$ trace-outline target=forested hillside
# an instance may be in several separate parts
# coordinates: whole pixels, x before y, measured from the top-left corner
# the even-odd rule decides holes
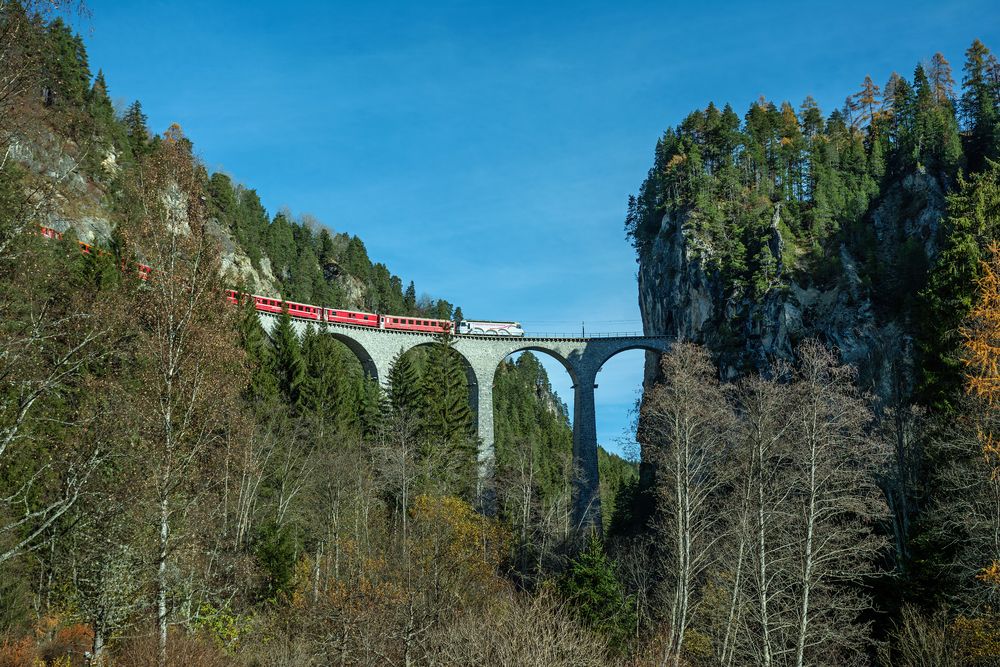
[[[369,257],[360,238],[334,232],[306,216],[266,212],[254,190],[205,169],[179,125],[154,134],[138,101],[116,111],[103,73],[92,74],[83,43],[52,4],[0,3],[0,293],[0,665],[121,665],[482,663],[482,652],[510,651],[514,662],[568,658],[575,664],[600,664],[611,652],[606,639],[566,610],[567,599],[553,588],[571,562],[578,539],[571,520],[572,438],[567,412],[531,353],[504,362],[496,376],[496,511],[484,514],[466,372],[446,338],[395,359],[385,388],[366,378],[356,357],[337,340],[314,331],[296,338],[285,315],[268,337],[252,310],[229,306],[221,296],[228,286],[323,305],[446,318],[461,315],[449,302],[422,296]],[[637,471],[618,457],[602,455],[607,503]],[[155,267],[156,278],[145,282],[127,268],[139,262]],[[42,239],[39,224],[65,232],[62,241]],[[94,253],[80,253],[76,239],[92,244]]]
[[[959,75],[940,52],[917,64],[911,75],[893,74],[881,87],[868,76],[840,107],[825,113],[811,97],[797,105],[760,98],[741,116],[728,104],[695,111],[657,140],[649,176],[629,203],[625,230],[638,255],[640,302],[646,331],[692,342],[654,369],[660,379],[644,400],[639,435],[643,448],[643,484],[630,504],[630,516],[646,527],[626,539],[627,560],[651,563],[653,584],[633,588],[641,601],[647,589],[665,596],[649,603],[650,617],[668,623],[667,653],[705,664],[792,664],[995,665],[1000,658],[999,580],[1000,491],[996,451],[996,273],[1000,220],[1000,63],[978,39],[967,50]]]
[[[496,478],[481,479],[466,373],[448,337],[396,357],[383,386],[369,379],[347,347],[313,329],[297,338],[286,313],[267,336],[252,308],[228,305],[222,292],[236,286],[286,299],[388,312],[453,317],[453,303],[423,296],[370,257],[359,237],[333,231],[307,216],[265,211],[255,191],[205,167],[179,125],[151,132],[139,101],[117,110],[110,100],[113,76],[96,75],[61,3],[0,1],[0,667],[52,665],[538,665],[997,665],[1000,653],[1000,379],[1000,64],[985,45],[973,41],[958,75],[940,53],[880,87],[868,77],[838,110],[757,100],[742,118],[728,105],[697,110],[657,141],[652,169],[627,208],[626,231],[639,256],[639,302],[647,333],[675,336],[674,349],[655,363],[639,415],[642,468],[603,452],[599,457],[604,526],[586,535],[573,524],[572,436],[568,412],[530,352],[505,361],[495,374]],[[143,281],[130,267],[139,262],[155,267],[155,279]],[[40,237],[39,224],[67,232],[61,242]],[[80,253],[77,237],[103,252]]]

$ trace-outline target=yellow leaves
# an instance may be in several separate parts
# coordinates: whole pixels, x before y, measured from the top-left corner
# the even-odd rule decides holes
[[[963,664],[993,664],[984,662],[1000,655],[1000,620],[995,617],[979,617],[971,618],[963,616],[959,616],[949,629],[956,641],[958,652],[963,659]]]
[[[291,604],[295,607],[301,607],[305,605],[308,593],[311,588],[311,583],[312,575],[315,564],[313,559],[307,555],[303,555],[295,564],[293,576],[293,584],[291,594]]]
[[[185,137],[183,130],[179,124],[175,122],[170,125],[168,129],[163,133],[164,141],[170,144],[174,144],[184,139]]]
[[[985,399],[990,405],[994,405],[1000,398],[1000,246],[993,244],[988,250],[989,256],[981,265],[983,274],[978,283],[979,300],[969,315],[969,323],[960,330],[964,339],[967,386],[971,393]]]
[[[978,282],[978,300],[971,312],[966,326],[960,330],[964,340],[967,388],[970,393],[985,400],[989,408],[996,408],[1000,398],[1000,245],[993,243],[988,250],[988,256],[981,264],[982,274]],[[987,429],[979,429],[978,437],[987,474],[994,485],[1000,484],[1000,439]],[[989,585],[1000,587],[1000,561],[995,560],[981,570],[977,579]],[[1000,623],[993,623],[993,647],[1000,653]]]
[[[983,455],[987,468],[990,472],[992,481],[996,482],[1000,482],[1000,441],[991,434],[980,431],[978,434],[978,438],[982,446]]]
[[[977,577],[977,579],[989,585],[1000,587],[1000,561],[994,560],[989,566],[985,567]]]
[[[686,154],[676,154],[671,157],[666,166],[668,170],[676,168],[686,163],[687,159]]]
[[[473,600],[482,595],[494,592],[504,585],[496,573],[509,552],[511,537],[509,531],[496,520],[479,514],[467,503],[456,497],[422,495],[415,498],[411,511],[413,531],[409,544],[410,559],[417,571],[436,582],[435,586],[452,590],[455,595],[465,600]]]
[[[443,556],[483,574],[493,575],[509,551],[510,533],[503,525],[494,519],[479,514],[467,503],[453,496],[441,496],[419,495],[414,501],[411,513],[417,538],[413,545],[415,552],[428,555]]]

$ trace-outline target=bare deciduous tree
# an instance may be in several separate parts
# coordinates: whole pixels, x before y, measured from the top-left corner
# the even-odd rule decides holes
[[[733,425],[733,417],[717,377],[717,372],[705,349],[686,343],[678,343],[661,361],[663,381],[648,393],[642,408],[643,440],[651,446],[655,467],[657,515],[656,528],[659,537],[663,595],[668,607],[669,628],[666,649],[673,664],[680,665],[684,639],[696,603],[699,581],[716,556],[715,547],[721,536],[720,492],[729,477],[725,462],[730,452],[728,437]]]
[[[167,131],[159,149],[138,165],[135,190],[130,197],[130,223],[126,233],[137,259],[154,268],[152,277],[134,290],[133,314],[138,321],[137,358],[144,361],[138,369],[133,416],[137,434],[136,451],[146,469],[150,519],[156,528],[155,578],[160,667],[167,664],[168,600],[172,582],[182,575],[171,571],[175,554],[185,545],[184,519],[211,481],[202,474],[225,448],[225,434],[232,425],[227,418],[244,383],[242,356],[226,333],[233,328],[235,314],[225,305],[219,275],[219,253],[216,240],[207,232],[199,166],[190,153],[190,145],[176,126]]]

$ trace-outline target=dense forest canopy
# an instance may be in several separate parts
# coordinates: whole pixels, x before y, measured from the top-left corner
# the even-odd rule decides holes
[[[838,111],[757,100],[741,119],[729,105],[696,111],[657,141],[652,169],[627,211],[627,235],[646,262],[660,237],[681,231],[691,252],[735,299],[761,299],[791,284],[834,285],[851,269],[876,297],[879,318],[901,320],[919,336],[917,391],[888,399],[861,391],[856,371],[817,339],[799,341],[793,358],[724,383],[712,349],[681,341],[661,360],[639,411],[642,466],[600,454],[604,530],[582,535],[572,521],[573,445],[569,414],[531,353],[504,361],[495,374],[496,474],[483,488],[465,370],[448,337],[396,357],[383,387],[372,381],[347,347],[313,329],[296,337],[287,313],[268,336],[251,308],[232,308],[220,296],[236,276],[295,300],[436,317],[455,316],[454,304],[425,297],[368,256],[363,241],[285,212],[267,213],[254,190],[206,169],[178,125],[154,134],[138,101],[116,112],[104,73],[93,75],[83,43],[53,5],[0,2],[0,388],[0,665],[665,665],[993,665],[1000,650],[1000,482],[997,440],[997,293],[1000,270],[1000,65],[983,43],[972,43],[959,77],[940,54],[880,88],[869,77]],[[908,183],[942,192],[948,202],[927,238],[883,238],[885,201]],[[62,243],[40,239],[37,225],[57,220],[68,230]],[[147,282],[121,268],[137,260],[157,266],[158,278]],[[73,240],[85,234],[106,251],[81,254]]]

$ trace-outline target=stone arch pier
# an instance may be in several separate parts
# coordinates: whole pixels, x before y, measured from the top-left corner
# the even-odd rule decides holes
[[[640,349],[659,354],[669,350],[670,340],[667,336],[629,336],[578,338],[554,338],[466,335],[454,337],[454,349],[465,359],[470,391],[470,402],[475,414],[479,441],[478,464],[481,483],[486,489],[490,487],[494,466],[493,382],[498,365],[510,355],[522,351],[542,352],[560,360],[573,381],[573,452],[575,468],[574,520],[579,528],[600,527],[600,510],[595,401],[594,390],[597,386],[597,375],[603,365],[612,357],[627,350]],[[300,337],[309,325],[344,342],[359,359],[367,374],[383,384],[387,381],[390,366],[396,355],[436,341],[434,334],[389,330],[357,326],[293,320],[293,326]],[[276,316],[259,312],[262,326],[269,333],[278,321]]]

